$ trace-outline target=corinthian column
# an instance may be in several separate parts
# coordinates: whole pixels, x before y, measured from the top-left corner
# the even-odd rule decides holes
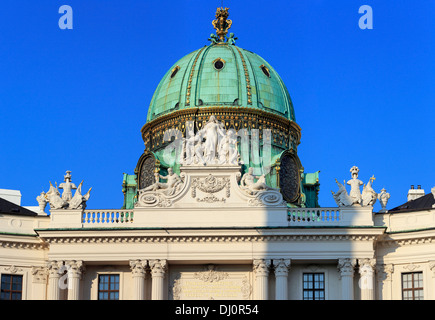
[[[151,269],[152,283],[152,295],[151,299],[154,300],[163,300],[164,298],[164,279],[167,267],[167,261],[165,260],[152,260],[148,263]]]
[[[79,300],[80,292],[80,282],[83,270],[83,261],[81,261],[71,260],[66,262],[68,278],[68,300]]]
[[[50,261],[47,263],[48,275],[48,297],[47,295],[48,300],[59,300],[60,298],[60,289],[59,280],[61,275],[60,275],[59,271],[64,262],[61,261]]]
[[[263,259],[258,259],[253,261],[254,272],[256,285],[255,292],[255,300],[268,300],[268,283],[269,269],[271,264],[271,260]]]
[[[361,300],[374,300],[374,269],[376,265],[376,259],[365,258],[365,259],[358,259],[360,277],[359,284],[361,291]]]
[[[145,278],[147,262],[146,260],[131,260],[130,265],[132,273],[133,283],[133,299],[136,300],[144,300],[145,298]]]
[[[356,259],[344,258],[346,259],[339,259],[338,267],[342,284],[342,300],[353,300],[354,298],[354,291],[353,282],[354,272],[354,268],[356,264]]]
[[[275,297],[276,300],[288,300],[288,273],[290,265],[290,259],[281,259],[277,260],[273,260],[274,269],[276,282],[275,287],[276,290]]]

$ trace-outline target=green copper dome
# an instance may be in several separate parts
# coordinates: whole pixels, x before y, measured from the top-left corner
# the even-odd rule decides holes
[[[218,42],[194,51],[177,61],[167,72],[160,82],[153,96],[148,111],[147,122],[154,120],[159,117],[175,111],[191,108],[195,109],[215,106],[249,108],[258,109],[279,115],[295,122],[295,114],[289,93],[278,73],[259,55],[226,42]]]

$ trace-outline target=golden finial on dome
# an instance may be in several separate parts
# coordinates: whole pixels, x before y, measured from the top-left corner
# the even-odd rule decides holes
[[[225,8],[221,7],[217,8],[216,15],[216,19],[212,21],[212,26],[216,29],[216,33],[219,38],[220,43],[221,42],[225,42],[225,37],[232,24],[232,20],[227,19],[229,15],[229,11],[228,13],[229,8]]]

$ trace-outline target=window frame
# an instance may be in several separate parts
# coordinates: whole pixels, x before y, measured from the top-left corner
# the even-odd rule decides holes
[[[326,300],[326,274],[324,271],[318,270],[316,271],[302,271],[302,300],[307,301],[322,301]],[[322,275],[323,279],[322,280],[323,287],[320,289],[316,289],[315,286],[315,281],[316,283],[315,276],[318,275]],[[306,275],[312,277],[312,284],[313,284],[312,288],[305,288],[305,282],[306,284],[305,277]],[[323,292],[323,298],[321,299],[316,299],[315,296],[316,291],[319,292]],[[305,299],[305,292],[310,292],[314,293],[312,295],[313,299]]]
[[[405,292],[412,292],[412,301],[416,301],[415,296],[415,292],[418,291],[422,290],[422,298],[424,301],[424,292],[425,294],[424,287],[424,276],[423,271],[413,271],[411,272],[402,272],[401,275],[401,294],[402,300],[411,300],[409,299],[405,299],[405,295],[404,297]],[[413,288],[404,288],[404,276],[407,275],[412,275],[411,281],[412,287]],[[414,287],[414,280],[415,282],[414,276],[417,274],[421,275],[421,279],[423,286],[421,287]]]
[[[10,301],[13,300],[24,300],[24,275],[22,274],[0,273],[0,294],[4,293],[8,293],[9,295],[9,299],[1,299],[0,295],[0,300]],[[12,289],[13,281],[13,277],[20,277],[21,279],[21,290],[14,290]],[[2,280],[4,276],[6,276],[10,278],[10,288],[6,289],[3,289],[1,285],[2,285],[3,281]],[[15,293],[20,293],[20,299],[12,299],[12,294]]]
[[[104,273],[106,272],[101,272],[103,273],[98,273],[97,278],[97,300],[105,301],[104,300],[110,301],[121,300],[121,275],[120,273],[110,272]],[[100,281],[101,277],[108,277],[108,290],[101,290],[100,287]],[[118,277],[118,289],[116,290],[111,290],[110,288],[111,282],[110,280],[112,276]],[[108,293],[108,299],[100,299],[100,293],[104,292],[102,293]],[[110,293],[114,293],[112,292],[116,292],[118,297],[117,299],[110,299]]]

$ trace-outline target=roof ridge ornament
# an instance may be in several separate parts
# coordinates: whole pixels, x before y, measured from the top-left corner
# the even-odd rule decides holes
[[[216,35],[212,34],[209,40],[213,43],[226,43],[226,35],[231,27],[233,21],[228,19],[229,13],[229,8],[218,7],[215,15],[216,19],[212,21],[212,25],[216,30]],[[234,34],[231,34],[231,39],[230,44],[235,44],[235,40],[238,38],[234,38]]]

